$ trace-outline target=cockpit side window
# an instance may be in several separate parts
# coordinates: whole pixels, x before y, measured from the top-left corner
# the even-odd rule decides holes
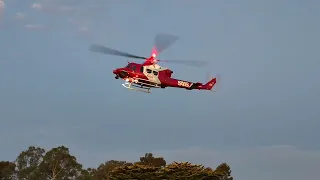
[[[136,66],[134,64],[132,67],[133,72],[134,71],[136,71]]]
[[[152,70],[148,69],[146,69],[147,73],[150,73],[148,74],[152,73]]]
[[[156,77],[158,74],[158,72],[157,71],[153,71],[153,73]]]

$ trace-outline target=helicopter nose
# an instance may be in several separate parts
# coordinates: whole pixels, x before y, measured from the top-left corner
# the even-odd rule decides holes
[[[113,73],[116,74],[117,74],[117,70],[113,70]]]

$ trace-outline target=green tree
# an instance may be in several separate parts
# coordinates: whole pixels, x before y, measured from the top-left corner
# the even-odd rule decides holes
[[[94,180],[108,180],[110,175],[110,173],[114,168],[119,167],[126,165],[134,165],[131,163],[129,163],[125,161],[121,161],[111,160],[104,163],[105,164],[100,164],[100,165],[97,169],[93,169],[89,168],[88,171],[89,171],[91,175]]]
[[[81,170],[81,175],[76,179],[79,180],[95,180],[88,170],[83,170],[85,169]]]
[[[57,180],[119,180],[125,179],[138,180],[176,180],[180,179],[197,180],[233,180],[230,167],[225,163],[221,164],[214,170],[209,167],[205,167],[202,165],[192,164],[188,162],[174,162],[167,165],[163,157],[154,157],[152,153],[146,153],[144,157],[140,157],[140,161],[133,163],[122,161],[110,160],[102,164],[96,169],[93,168],[83,169],[81,164],[77,162],[77,159],[71,155],[68,148],[64,146],[53,148],[47,152],[43,149],[39,147],[30,146],[27,150],[21,152],[14,162],[2,161],[0,163],[0,180]]]
[[[148,165],[156,167],[162,167],[166,165],[166,162],[163,157],[157,157],[155,158],[152,153],[146,153],[144,157],[140,157],[140,162],[136,162],[139,164],[144,165]]]
[[[219,165],[215,170],[216,171],[214,171],[217,176],[220,176],[218,177],[222,180],[233,180],[233,177],[231,177],[231,170],[229,166],[229,165],[226,164],[228,163],[223,163]]]
[[[69,149],[64,146],[60,146],[56,148],[53,148],[45,154],[42,161],[39,166],[40,175],[43,179],[43,180],[47,179],[54,180],[64,180],[75,179],[84,178],[86,177],[82,174],[86,172],[82,169],[82,165],[77,162],[76,158],[69,153]]]
[[[30,179],[35,179],[37,176],[38,178],[38,167],[42,160],[45,153],[45,150],[39,147],[31,146],[26,150],[21,152],[15,161],[17,172],[17,176],[19,180]]]
[[[141,180],[145,179],[152,180],[176,180],[180,179],[195,180],[232,180],[227,169],[222,170],[214,171],[210,168],[206,168],[201,165],[192,164],[187,162],[183,162],[179,163],[175,162],[164,167],[158,167],[147,165],[134,164],[133,166],[123,166],[115,168],[110,174],[110,180],[131,179],[137,179]],[[227,168],[226,164],[222,165]]]
[[[12,180],[14,178],[15,174],[15,164],[13,162],[5,161],[0,161],[0,179],[3,180]]]
[[[183,162],[177,163],[179,162],[175,162],[167,166],[163,169],[163,173],[166,175],[171,175],[167,177],[170,179],[181,179],[200,180],[222,180],[217,173],[210,168],[206,168],[202,165],[194,164],[192,164],[188,162]]]
[[[109,179],[112,180],[130,179],[141,180],[157,180],[161,177],[163,177],[161,171],[160,173],[160,169],[162,168],[148,165],[143,165],[139,164],[135,163],[137,164],[126,166],[121,166],[116,168],[110,172],[110,176]]]

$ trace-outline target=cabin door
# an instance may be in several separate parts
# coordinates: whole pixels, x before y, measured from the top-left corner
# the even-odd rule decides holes
[[[161,83],[158,77],[159,72],[155,70],[152,70],[147,67],[145,68],[144,69],[144,73],[149,80],[149,81],[157,84],[161,84]]]

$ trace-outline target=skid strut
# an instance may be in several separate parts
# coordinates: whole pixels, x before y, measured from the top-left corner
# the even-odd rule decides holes
[[[132,82],[126,82],[122,84],[122,86],[130,90],[133,90],[142,92],[147,93],[151,93],[150,89],[152,88],[148,87],[150,88],[141,87],[133,85],[132,86]],[[135,87],[137,88],[132,88]]]

